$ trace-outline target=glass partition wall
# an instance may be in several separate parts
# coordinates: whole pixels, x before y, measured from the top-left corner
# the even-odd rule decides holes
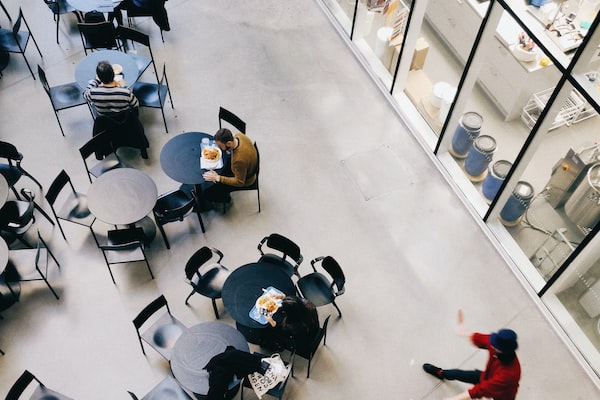
[[[600,378],[600,238],[597,234],[600,217],[600,82],[600,0],[556,0],[536,1],[512,0],[320,0],[332,20],[341,26],[362,63],[395,105],[426,149],[433,153],[466,202],[483,221],[496,245],[512,262],[510,266],[528,282],[596,375]]]

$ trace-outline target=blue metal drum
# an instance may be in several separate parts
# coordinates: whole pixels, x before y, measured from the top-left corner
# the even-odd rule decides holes
[[[475,139],[473,145],[470,149],[464,164],[465,170],[470,180],[474,182],[481,182],[486,176],[489,163],[492,161],[493,155],[496,149],[496,142],[494,138],[488,135],[481,135]]]
[[[511,168],[513,163],[505,160],[499,160],[489,167],[488,173],[482,183],[482,192],[484,196],[487,200],[492,201],[496,195],[499,189]]]
[[[474,141],[480,134],[483,121],[483,119],[481,115],[475,112],[467,112],[461,116],[458,127],[456,129],[449,150],[450,154],[457,158],[465,158]]]
[[[500,214],[500,219],[503,224],[507,226],[514,226],[519,224],[524,213],[530,204],[534,194],[534,189],[532,185],[524,181],[519,181],[510,197],[504,206]]]

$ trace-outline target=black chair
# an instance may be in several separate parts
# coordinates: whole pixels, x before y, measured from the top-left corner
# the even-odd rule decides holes
[[[35,221],[35,210],[40,211],[49,222],[54,225],[53,221],[50,217],[35,201],[35,194],[30,190],[22,188],[21,192],[25,200],[13,200],[6,202],[2,209],[0,217],[0,230],[8,243],[18,240],[29,248],[34,248],[23,238]]]
[[[51,87],[48,82],[44,71],[38,64],[38,75],[43,86],[50,100],[63,137],[64,135],[64,131],[58,116],[58,111],[59,111],[83,105],[88,105],[87,101],[83,98],[83,91],[76,82],[72,82]]]
[[[88,178],[91,184],[92,182],[92,176],[97,178],[103,173],[116,168],[122,167],[121,161],[112,145],[110,133],[106,132],[97,134],[79,149],[80,154],[83,160],[84,165],[88,174]],[[89,167],[87,160],[94,154],[97,161],[92,167]]]
[[[117,38],[121,41],[121,50],[127,53],[136,60],[136,63],[138,67],[139,76],[141,76],[152,63],[154,71],[156,77],[158,77],[158,73],[151,48],[149,35],[134,29],[119,25],[116,29]],[[137,48],[138,44],[145,46],[150,57],[140,54]],[[135,50],[135,53],[128,51],[130,47]]]
[[[23,154],[19,152],[15,146],[7,142],[0,141],[0,157],[5,159],[7,163],[0,163],[0,174],[2,174],[18,199],[20,199],[18,192],[14,186],[22,176],[26,176],[32,180],[42,191],[43,189],[38,180],[36,179],[22,167],[21,163],[23,159]]]
[[[159,28],[162,42],[164,43],[164,37],[163,30],[170,31],[170,26],[167,13],[164,4],[166,0],[152,0],[150,7],[146,8],[137,7],[133,5],[126,8],[127,13],[128,25],[131,26],[133,18],[142,17],[151,17]]]
[[[308,346],[302,347],[296,347],[289,350],[295,351],[296,355],[308,360],[307,373],[307,379],[309,378],[311,362],[322,340],[325,347],[326,343],[327,329],[330,316],[327,316],[323,324],[322,328],[319,328],[312,342]],[[292,376],[294,376],[294,369],[292,366]]]
[[[186,298],[185,303],[187,306],[189,298],[194,294],[198,293],[209,298],[211,298],[214,312],[217,319],[219,319],[219,315],[216,303],[216,299],[221,298],[221,294],[224,283],[230,273],[228,269],[220,263],[223,257],[222,252],[215,248],[211,248],[204,246],[194,253],[185,266],[186,281],[192,286],[193,290]],[[209,264],[208,261],[212,259],[214,255],[218,256],[217,260]]]
[[[256,190],[257,192],[258,212],[260,213],[261,209],[260,196],[259,175],[260,169],[260,154],[256,143],[254,143],[255,151],[256,149],[257,159],[256,180],[252,185],[244,187],[233,187],[233,186],[229,188],[230,192],[245,191]],[[227,203],[222,203],[222,211],[224,215],[227,208]]]
[[[95,237],[92,227],[95,218],[88,208],[86,195],[76,191],[68,174],[63,169],[51,184],[47,192],[45,197],[51,208],[59,228],[64,239],[66,240],[65,234],[60,222],[60,219],[84,226],[88,227],[95,239]],[[67,193],[67,191],[63,191],[68,184],[71,190]],[[57,207],[56,203],[60,195],[61,204]]]
[[[336,297],[342,295],[345,291],[345,276],[338,262],[332,256],[322,257],[315,258],[310,262],[314,272],[306,275],[302,277],[298,280],[297,285],[303,297],[311,301],[317,307],[329,304],[333,304],[337,310],[340,318],[343,315],[335,302]],[[321,266],[329,275],[331,280],[321,273],[317,272],[316,264],[321,261]]]
[[[152,279],[154,279],[144,248],[144,235],[143,228],[132,228],[113,230],[108,231],[107,243],[99,246],[102,251],[104,257],[113,283],[116,284],[112,271],[110,266],[114,264],[131,263],[141,261],[145,262]]]
[[[227,122],[232,125],[240,132],[245,134],[246,130],[246,123],[234,114],[228,110],[220,106],[219,113],[219,128],[222,128],[222,121]]]
[[[200,213],[198,209],[198,203],[192,190],[191,197],[182,190],[175,190],[159,196],[153,210],[154,218],[163,237],[167,249],[171,249],[163,226],[167,223],[181,221],[193,212],[197,215],[203,234],[205,231],[203,221]]]
[[[165,130],[168,134],[168,130],[166,120],[164,113],[164,108],[166,101],[167,93],[173,110],[174,107],[166,73],[166,64],[163,64],[162,74],[159,80],[157,74],[157,83],[142,82],[136,81],[133,87],[133,92],[139,102],[140,107],[157,108],[161,110],[163,121],[165,126]]]
[[[141,400],[151,400],[155,399],[166,400],[192,400],[192,398],[182,389],[174,378],[170,376],[167,376],[157,385],[148,392]],[[132,400],[140,400],[133,392],[129,391],[128,392]]]
[[[41,58],[43,57],[28,24],[23,15],[21,8],[19,8],[19,14],[11,29],[0,29],[0,51],[12,53],[20,53],[23,57],[34,80],[36,79],[33,71],[26,58],[25,53],[30,37],[33,41]],[[10,22],[12,22],[12,20],[4,5],[0,2],[0,6],[4,11]],[[20,30],[22,22],[24,22],[27,30],[23,31]]]
[[[37,234],[38,239],[36,248],[30,249],[23,249],[11,250],[10,257],[10,261],[5,272],[5,278],[9,288],[13,292],[10,283],[19,282],[44,281],[47,286],[58,301],[59,296],[50,284],[48,280],[48,275],[49,259],[51,258],[60,270],[60,265],[55,257],[38,231]],[[16,296],[16,293],[12,293]]]
[[[170,360],[173,347],[181,334],[188,329],[185,325],[178,320],[172,315],[166,299],[164,295],[160,295],[143,309],[136,317],[133,322],[143,354],[146,355],[143,342],[147,343],[166,359]],[[166,311],[157,317],[152,317],[165,306]],[[152,318],[151,322],[147,322]],[[144,329],[140,332],[143,327]]]
[[[86,56],[88,50],[103,49],[121,49],[117,39],[115,27],[112,22],[104,21],[105,22],[89,23],[78,23],[78,27]]]
[[[258,249],[261,255],[259,262],[267,262],[282,267],[289,276],[296,275],[299,277],[298,269],[303,260],[299,246],[289,239],[277,233],[274,233],[263,238],[258,245]],[[269,248],[277,251],[281,253],[281,255],[269,253],[265,253],[262,249],[263,245]],[[288,261],[288,258],[293,261],[293,264]]]
[[[65,0],[43,0],[53,14],[54,18],[56,22],[56,41],[59,45],[59,30],[60,16],[69,13],[73,13],[77,16],[78,22],[81,22],[81,13],[73,7]]]
[[[290,375],[289,373],[285,380],[281,382],[274,387],[268,390],[265,394],[278,399],[281,400],[284,394]],[[245,377],[243,381],[242,388],[240,394],[240,400],[244,400],[243,399],[244,388],[248,388],[252,389],[252,385],[249,380]],[[295,357],[295,353],[293,350],[288,361],[283,360],[286,367],[290,365],[293,367]],[[262,358],[267,358],[270,356],[255,352],[253,354],[257,355]]]
[[[58,400],[72,400],[72,398],[66,396],[47,387],[37,378],[33,374],[26,369],[21,376],[16,380],[6,396],[5,400],[19,400],[27,388],[35,381],[36,383],[36,387],[33,394],[27,398],[30,400],[43,400],[47,399]]]

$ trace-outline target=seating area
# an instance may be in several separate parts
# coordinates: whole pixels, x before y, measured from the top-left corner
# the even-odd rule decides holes
[[[270,287],[311,298],[313,292],[300,290],[300,280],[322,274],[332,292],[331,303],[317,304],[319,329],[311,345],[300,349],[280,349],[283,360],[293,364],[293,371],[274,397],[286,399],[387,398],[437,398],[436,384],[419,366],[435,354],[448,354],[448,361],[480,368],[483,359],[453,334],[456,308],[463,307],[469,327],[489,332],[507,323],[520,333],[519,353],[525,372],[520,396],[594,398],[598,393],[533,303],[482,234],[400,120],[380,111],[386,104],[375,86],[363,80],[365,72],[343,45],[316,3],[234,1],[228,4],[171,0],[165,2],[171,29],[162,36],[151,17],[135,18],[130,28],[149,36],[152,56],[140,42],[126,47],[146,56],[141,81],[159,82],[163,64],[167,63],[169,87],[178,107],[164,107],[165,121],[157,111],[144,107],[138,112],[149,143],[147,159],[141,158],[139,148],[115,145],[101,133],[92,139],[94,119],[84,106],[59,111],[59,123],[36,71],[34,81],[21,54],[12,54],[0,80],[0,137],[18,150],[21,170],[14,161],[5,201],[30,201],[20,190],[27,189],[54,225],[33,205],[34,220],[22,237],[7,244],[9,257],[20,251],[32,252],[34,262],[20,264],[36,271],[37,232],[53,256],[37,263],[46,280],[17,283],[13,276],[0,275],[0,391],[5,397],[26,370],[33,376],[28,391],[42,382],[56,399],[142,399],[175,391],[179,399],[200,398],[185,388],[188,383],[173,366],[176,360],[185,368],[185,357],[168,351],[181,339],[208,338],[195,348],[225,349],[222,339],[242,348],[236,338],[266,325],[242,333],[235,325],[253,309],[238,317],[227,301],[239,294],[224,291],[226,281],[242,268],[259,263],[277,283],[255,281],[254,300]],[[213,135],[222,125],[236,132],[243,129],[260,151],[260,189],[233,192],[227,210],[189,207],[191,189],[201,185],[172,178],[162,166],[162,150],[173,139],[195,131]],[[39,64],[52,86],[75,81],[76,64],[86,56],[75,17],[61,14],[57,44],[56,23],[44,2],[1,1],[15,21],[20,5],[44,58],[29,46],[26,55],[33,68]],[[104,211],[94,207],[94,188],[114,171],[143,173],[106,185],[101,203],[119,204]],[[187,200],[155,209],[159,196],[181,188]],[[242,381],[232,384],[233,399],[257,397]],[[272,354],[275,350],[249,342],[243,335],[249,353]],[[441,213],[435,206],[440,199],[454,205],[452,213]],[[19,300],[4,308],[3,300],[15,300],[6,284],[7,277]],[[450,396],[463,386],[443,383],[445,395]],[[344,273],[340,276],[327,267],[330,256]],[[244,125],[226,120],[223,109],[240,118]],[[211,259],[193,257],[205,247],[211,251]],[[384,385],[366,384],[383,376]],[[0,28],[12,26],[0,15]],[[155,219],[155,212],[162,218],[162,233]],[[155,59],[159,76],[146,59]],[[0,158],[0,172],[8,165],[8,160]],[[482,280],[495,285],[481,287]]]

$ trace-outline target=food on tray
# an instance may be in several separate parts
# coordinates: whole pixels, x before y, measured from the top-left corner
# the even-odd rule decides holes
[[[220,159],[221,154],[220,150],[216,147],[207,147],[202,150],[202,156],[205,160],[212,161],[216,161]]]
[[[278,305],[275,299],[268,295],[262,295],[257,301],[257,306],[262,309],[269,313],[273,313],[274,312],[278,309]]]

